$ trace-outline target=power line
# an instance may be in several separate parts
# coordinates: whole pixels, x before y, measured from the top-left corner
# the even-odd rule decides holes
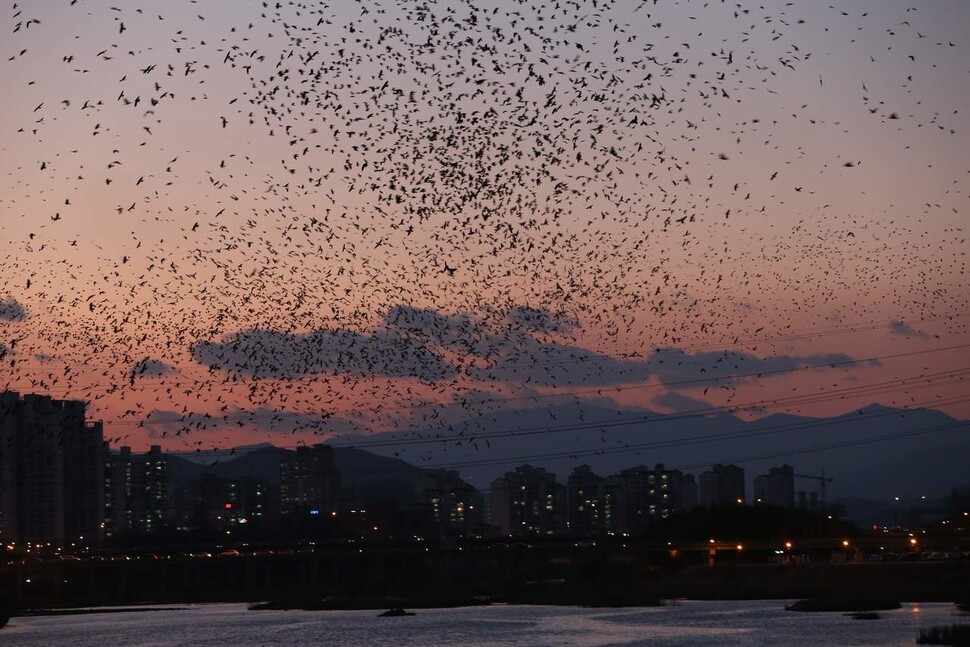
[[[747,345],[755,343],[773,343],[787,341],[792,341],[843,334],[893,328],[899,325],[906,325],[961,318],[970,316],[970,311],[946,315],[941,315],[916,319],[902,320],[895,320],[887,324],[867,324],[812,332],[808,331],[777,337],[752,338],[744,340],[739,339],[731,344],[719,344],[715,343],[689,346],[684,349],[695,350],[709,348],[728,348]]]
[[[684,439],[675,439],[671,440],[603,448],[593,448],[560,452],[508,457],[500,459],[488,459],[431,465],[421,469],[452,469],[464,467],[476,467],[522,461],[548,460],[586,456],[635,452],[650,449],[667,448],[769,435],[795,430],[801,430],[814,427],[831,425],[848,421],[824,419],[807,423],[765,428],[732,434],[712,434]],[[861,420],[898,414],[897,410],[892,410],[852,419]],[[970,397],[946,401],[930,401],[919,404],[954,404],[970,401]],[[958,425],[970,424],[962,420]]]
[[[492,432],[477,433],[472,436],[429,437],[370,441],[348,444],[330,443],[335,447],[353,447],[360,448],[442,443],[457,441],[469,442],[473,439],[488,439],[575,431],[656,422],[668,422],[709,416],[720,413],[734,413],[759,408],[769,408],[773,406],[787,406],[838,399],[842,399],[846,396],[871,395],[886,391],[885,385],[897,386],[907,386],[910,381],[920,382],[946,376],[963,375],[970,371],[970,367],[954,371],[945,371],[923,378],[906,378],[863,386],[857,386],[821,393],[772,399],[727,406],[711,407],[672,414],[658,414],[563,425],[553,425]],[[963,379],[938,384],[930,383],[917,388],[963,383]]]
[[[804,370],[823,368],[833,368],[940,352],[970,348],[970,344],[964,344],[949,347],[891,354],[880,356],[809,365],[804,365],[782,369],[765,370],[684,380],[613,387],[601,387],[592,389],[528,395],[524,396],[511,396],[504,398],[483,398],[479,403],[498,402],[507,402],[519,400],[536,400],[545,398],[610,393],[618,393],[635,390],[689,386],[717,381],[786,374]]]
[[[949,424],[922,428],[867,438],[815,446],[794,450],[764,454],[733,459],[718,462],[740,463],[751,462],[776,458],[800,455],[816,452],[862,445],[915,436],[961,428],[970,428],[970,421],[960,421]],[[682,470],[695,469],[711,466],[717,463],[705,463],[677,467]]]
[[[939,348],[906,352],[819,364],[805,365],[780,369],[766,370],[667,382],[592,389],[576,391],[482,399],[478,403],[485,404],[491,402],[509,402],[525,400],[537,400],[546,398],[611,393],[645,389],[680,387],[729,380],[738,380],[755,377],[760,378],[765,376],[787,374],[808,370],[834,368],[941,352],[960,350],[970,348],[969,343]],[[184,417],[177,419],[156,419],[146,418],[138,420],[119,420],[102,421],[107,425],[134,425],[138,426],[172,424],[188,424]],[[245,417],[249,420],[277,416],[280,412],[248,413]],[[224,422],[215,414],[209,414],[212,422]],[[187,414],[187,417],[205,417],[207,414]],[[317,415],[314,413],[303,413],[285,412],[294,415]],[[410,429],[399,432],[422,431],[419,429]]]
[[[965,368],[954,371],[943,371],[931,374],[830,391],[825,393],[774,399],[725,407],[714,407],[675,414],[662,414],[567,425],[537,427],[510,431],[489,432],[467,436],[456,436],[364,442],[344,445],[331,443],[331,446],[362,449],[378,447],[393,447],[420,444],[460,444],[505,437],[517,437],[594,429],[602,429],[635,424],[666,423],[689,419],[707,417],[716,413],[729,413],[756,408],[767,408],[773,406],[785,406],[838,399],[843,399],[847,396],[870,395],[904,386],[915,389],[963,383],[964,379],[934,382],[938,378],[965,375],[970,369]],[[736,435],[715,434],[709,437],[715,440],[742,438],[753,434],[749,431]],[[945,400],[930,400],[924,404],[954,404]],[[650,448],[651,444],[637,447]],[[828,424],[827,418],[822,424]],[[564,452],[568,455],[576,452]]]
[[[777,458],[782,458],[830,450],[878,443],[962,428],[970,429],[970,421],[958,421],[952,423],[919,428],[848,441],[844,441],[750,456],[677,466],[670,468],[684,471],[701,469],[718,464],[741,464]],[[562,457],[554,455],[540,455],[531,457],[513,457],[499,460],[444,464],[422,467],[410,465],[406,468],[387,470],[341,470],[340,474],[352,474],[389,473],[411,471],[423,471],[461,467],[502,464],[520,460],[536,460],[548,457]],[[252,473],[244,475],[250,477],[279,478],[279,472],[271,475],[256,474]],[[594,453],[619,453],[615,451],[601,450]],[[578,452],[577,455],[587,455],[594,452]],[[958,401],[961,402],[970,401],[970,397]],[[166,509],[171,509],[175,506],[166,506]]]
[[[602,447],[506,457],[433,464],[422,466],[408,464],[404,467],[387,469],[341,470],[343,474],[383,474],[409,472],[415,470],[432,470],[490,466],[528,461],[551,460],[588,456],[631,453],[651,449],[663,449],[767,436],[819,427],[830,427],[851,422],[866,421],[898,415],[900,409],[891,409],[847,417],[832,419],[816,419],[800,422],[776,425],[727,433],[716,433],[603,448]],[[961,396],[956,398],[944,398],[919,402],[901,409],[910,410],[932,405],[956,404],[970,401],[970,396]],[[904,437],[922,429],[927,433],[970,425],[970,421],[958,421],[953,423],[891,434],[886,438]],[[270,478],[278,478],[278,474],[251,474]],[[350,445],[341,449],[360,449]],[[793,450],[783,455],[802,450]],[[761,460],[756,457],[747,460]],[[859,441],[846,441],[854,444]],[[733,462],[722,460],[717,462]]]

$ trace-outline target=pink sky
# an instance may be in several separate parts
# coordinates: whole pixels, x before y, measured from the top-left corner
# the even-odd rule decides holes
[[[423,42],[422,24],[379,1],[365,17],[335,9],[328,25],[285,5],[282,18],[306,29],[300,43],[259,2],[147,3],[30,4],[6,11],[0,79],[7,91],[0,115],[0,235],[6,244],[0,258],[0,348],[5,349],[0,386],[92,401],[91,416],[108,421],[108,434],[138,447],[157,441],[164,428],[138,426],[154,411],[220,415],[240,409],[257,421],[163,441],[174,447],[272,440],[286,445],[303,437],[260,428],[274,414],[328,413],[325,434],[414,426],[434,403],[449,417],[462,397],[520,398],[553,390],[506,368],[539,362],[559,392],[600,388],[621,407],[659,408],[651,399],[669,389],[719,406],[820,392],[829,396],[778,408],[824,416],[876,400],[900,406],[936,406],[958,417],[970,416],[959,376],[841,397],[847,387],[963,370],[970,356],[970,284],[967,278],[968,100],[967,5],[956,0],[917,7],[872,0],[837,8],[742,2],[742,9],[686,1],[641,9],[587,6],[575,15],[548,14],[544,29],[562,24],[543,53],[524,49],[535,17],[510,15],[511,3],[490,3],[487,15],[502,35],[458,21],[448,28],[494,41],[494,50],[461,49],[455,40],[416,54],[401,41]],[[455,373],[422,382],[389,360],[385,371],[327,369],[281,380],[203,365],[191,349],[256,329],[299,337],[314,331],[343,331],[362,341],[351,352],[394,353],[402,339],[432,353]],[[621,362],[649,360],[656,347],[748,353],[754,366],[781,357],[801,365],[837,353],[853,359],[915,353],[879,363],[753,379],[733,385],[662,386],[653,372],[603,375]],[[512,119],[501,99],[520,86],[537,107],[562,101],[521,138],[516,128],[492,132],[456,122],[432,66],[466,91],[488,86],[490,92],[457,100],[463,111],[494,109],[501,119]],[[530,206],[485,212],[461,185],[477,173],[475,150],[516,152],[522,180],[513,188]],[[456,329],[402,333],[384,320],[397,305],[425,309],[470,323]],[[407,166],[427,176],[413,185],[446,207],[416,218],[416,203],[388,201],[386,179]],[[522,306],[560,314],[573,325],[532,333],[509,316]],[[412,157],[449,129],[462,136],[441,159]],[[550,77],[546,86],[509,69],[523,55]],[[401,90],[401,113],[392,97],[369,102],[366,88],[386,82]],[[316,102],[333,92],[341,109],[317,109],[292,102],[305,89]],[[470,12],[460,2],[435,3],[438,19]],[[472,58],[494,62],[476,86]],[[130,379],[142,360],[166,370]],[[651,92],[670,100],[662,109],[648,109]],[[384,21],[404,31],[378,39]],[[308,71],[323,63],[319,82],[307,85]],[[282,90],[257,102],[254,88]],[[557,144],[558,165],[544,171]],[[607,101],[591,98],[604,83]]]

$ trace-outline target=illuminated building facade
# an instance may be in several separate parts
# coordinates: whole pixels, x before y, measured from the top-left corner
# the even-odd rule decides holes
[[[480,530],[484,520],[485,506],[483,496],[472,486],[462,480],[457,471],[447,470],[428,470],[423,473],[423,482],[419,496],[422,504],[430,516],[435,532],[442,536],[463,536],[472,534]]]
[[[121,447],[118,454],[108,454],[106,465],[107,473],[105,485],[105,508],[106,538],[129,534],[148,535],[158,533],[168,525],[168,463],[159,446],[155,445],[146,454],[134,455],[129,447]]]
[[[612,532],[615,527],[615,511],[616,479],[607,479],[595,474],[588,465],[581,465],[573,470],[567,481],[567,521],[570,534],[581,536],[598,536]]]
[[[555,475],[542,468],[524,465],[492,482],[490,494],[490,523],[505,535],[547,535],[561,533],[566,530],[566,498],[565,487],[556,481]]]
[[[333,448],[323,444],[318,444],[311,447],[298,447],[295,451],[285,453],[280,460],[280,481],[281,511],[282,515],[319,513],[334,509],[340,488],[340,476],[334,462]]]

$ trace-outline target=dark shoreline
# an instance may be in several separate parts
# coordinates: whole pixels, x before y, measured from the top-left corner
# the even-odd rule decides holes
[[[37,617],[54,616],[77,615],[88,615],[110,613],[110,614],[127,613],[136,613],[187,610],[188,607],[177,606],[155,607],[129,607],[107,607],[76,609],[30,609],[15,613],[17,617]]]
[[[34,617],[69,616],[106,614],[137,613],[186,610],[187,607],[176,606],[156,607],[108,607],[95,608],[30,609],[0,612],[0,629],[4,628],[13,617]]]
[[[192,561],[161,560],[103,564],[52,563],[0,570],[0,590],[8,593],[0,608],[20,616],[23,609],[40,610],[178,605],[209,603],[261,603],[279,608],[318,608],[369,609],[450,607],[492,603],[557,605],[613,608],[655,606],[663,600],[779,600],[830,599],[939,602],[966,602],[970,597],[970,560],[947,563],[811,564],[738,564],[661,566],[635,561],[614,562],[603,560],[560,562],[502,556],[503,560],[450,562],[432,554],[412,561],[399,559],[362,559],[358,562],[328,561],[293,557],[268,560],[233,558]]]

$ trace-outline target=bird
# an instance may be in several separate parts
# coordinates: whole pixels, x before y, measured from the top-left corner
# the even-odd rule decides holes
[[[663,384],[679,371],[707,379],[725,366],[798,362],[781,341],[748,343],[772,330],[784,341],[791,325],[831,327],[827,315],[871,325],[890,306],[910,315],[960,312],[967,304],[961,214],[967,181],[949,165],[921,166],[919,152],[950,146],[963,119],[958,98],[919,93],[920,76],[942,62],[960,67],[959,49],[925,28],[879,33],[889,49],[866,48],[873,20],[833,5],[802,21],[793,8],[739,1],[733,6],[613,2],[513,3],[496,7],[438,2],[365,3],[353,13],[282,0],[263,4],[253,19],[159,8],[150,28],[134,7],[64,6],[64,19],[92,24],[72,42],[53,40],[53,20],[9,19],[15,98],[9,113],[18,130],[3,156],[9,189],[0,202],[0,228],[11,235],[0,268],[31,316],[2,323],[3,339],[19,338],[10,380],[38,380],[31,358],[57,347],[67,370],[59,379],[75,385],[100,415],[121,411],[126,422],[164,405],[183,415],[205,411],[165,440],[181,444],[217,426],[311,436],[344,426],[365,433],[395,427],[430,438],[454,424],[494,413],[504,397],[559,401],[559,393],[624,384]],[[865,175],[892,165],[945,190],[903,208]],[[824,84],[818,70],[834,61],[863,84]],[[730,397],[744,385],[704,383],[703,397]],[[172,370],[138,372],[145,352]],[[52,41],[64,46],[43,68],[38,53]],[[670,348],[653,362],[635,355],[654,345]],[[461,451],[486,451],[489,441],[479,433]],[[698,25],[697,36],[673,36],[679,23]],[[326,398],[337,414],[307,417]],[[884,160],[858,141],[878,138]],[[63,207],[47,221],[52,199]]]

